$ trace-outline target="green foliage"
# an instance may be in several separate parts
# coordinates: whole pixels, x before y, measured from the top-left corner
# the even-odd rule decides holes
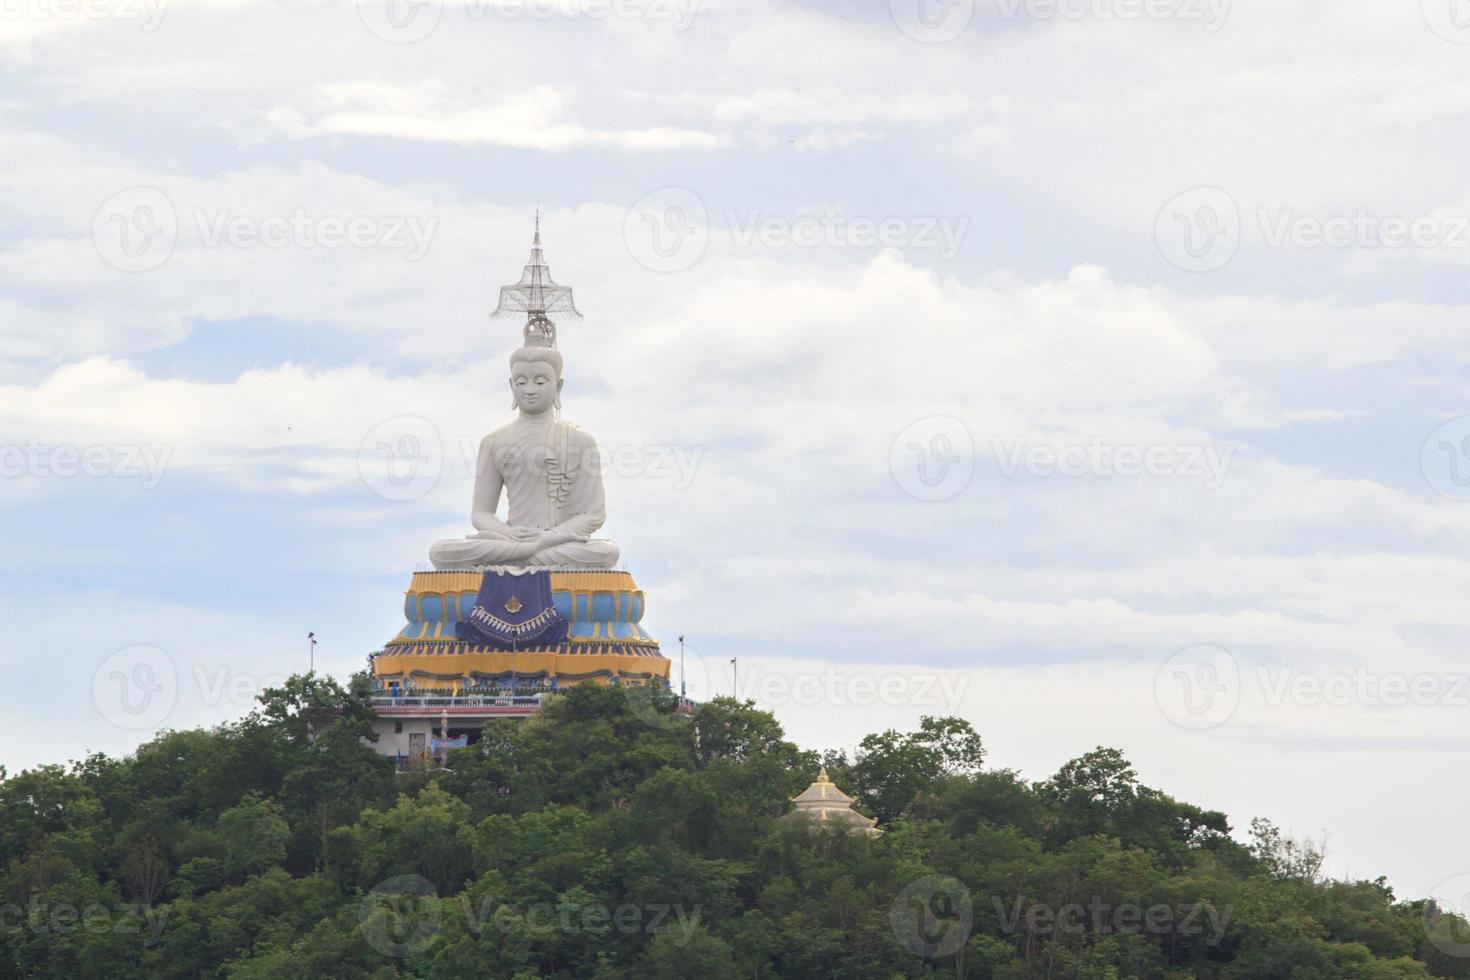
[[[553,698],[533,720],[488,722],[478,745],[450,752],[450,773],[398,775],[369,745],[372,716],[361,686],[306,675],[264,694],[258,712],[214,731],[163,732],[125,760],[102,756],[0,778],[0,975],[31,977],[392,977],[795,978],[844,976],[1038,978],[1363,978],[1470,977],[1470,924],[1429,902],[1399,902],[1384,882],[1323,881],[1321,845],[1294,839],[1263,819],[1252,822],[1249,843],[1237,843],[1225,818],[1146,787],[1121,753],[1102,747],[1067,763],[1050,779],[1030,784],[1013,771],[985,769],[982,740],[962,719],[924,717],[917,731],[868,736],[855,757],[797,749],[770,715],[722,698],[685,717],[657,698],[588,685]],[[877,840],[779,821],[820,764],[882,824]]]

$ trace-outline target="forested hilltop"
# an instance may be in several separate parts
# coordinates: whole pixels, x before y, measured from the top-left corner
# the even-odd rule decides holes
[[[1322,978],[1470,977],[1470,927],[1424,901],[1398,901],[1383,881],[1322,881],[1319,851],[1255,820],[1248,845],[1233,840],[1226,818],[1140,785],[1126,759],[1110,748],[1087,752],[1041,783],[984,766],[981,739],[960,719],[926,719],[918,732],[870,735],[854,759],[795,747],[770,715],[730,700],[713,700],[686,718],[641,692],[583,686],[557,697],[532,721],[491,721],[478,745],[450,751],[449,772],[402,775],[363,742],[372,717],[361,692],[318,677],[296,677],[242,721],[210,731],[163,732],[125,760],[101,756],[4,777],[0,791],[0,974],[19,977],[673,977]],[[874,840],[777,821],[823,764],[886,833]]]

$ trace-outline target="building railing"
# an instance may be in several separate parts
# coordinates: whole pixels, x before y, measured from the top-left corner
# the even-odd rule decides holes
[[[370,696],[368,700],[375,709],[416,709],[424,711],[466,709],[522,709],[539,710],[550,692],[531,694],[468,694],[454,695],[424,694],[392,695],[380,692]],[[690,699],[684,698],[677,701],[674,708],[677,713],[689,714],[698,703]]]
[[[448,696],[444,695],[402,695],[374,694],[369,701],[376,707],[448,708],[459,707],[492,707],[503,708],[524,707],[537,708],[541,706],[545,695],[497,695],[493,694]]]

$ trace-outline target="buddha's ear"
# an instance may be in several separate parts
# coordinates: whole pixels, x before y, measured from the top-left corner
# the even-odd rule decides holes
[[[511,411],[517,409],[518,401],[516,396],[514,378],[512,377],[508,379],[508,384],[512,393]]]
[[[554,408],[561,409],[561,395],[564,382],[564,378],[558,378],[557,383],[557,395],[554,404]]]

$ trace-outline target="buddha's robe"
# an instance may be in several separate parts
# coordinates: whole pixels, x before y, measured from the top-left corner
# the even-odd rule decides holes
[[[430,556],[435,568],[464,570],[493,565],[561,566],[607,568],[616,564],[620,551],[611,541],[590,539],[605,521],[604,497],[598,448],[591,436],[567,422],[552,419],[549,412],[543,417],[523,416],[482,439],[478,456],[472,519],[476,533],[466,538],[440,541],[431,548]],[[508,520],[502,521],[495,515],[503,489],[508,499]],[[548,534],[528,537],[527,528]]]

